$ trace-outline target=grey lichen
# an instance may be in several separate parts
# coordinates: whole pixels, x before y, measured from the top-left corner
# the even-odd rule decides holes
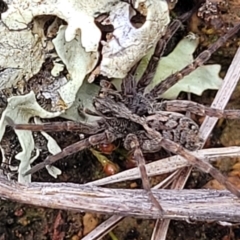
[[[54,15],[64,20],[68,23],[68,26],[65,33],[66,41],[70,41],[74,39],[77,30],[81,29],[82,34],[81,35],[82,44],[86,51],[97,51],[98,45],[100,40],[101,34],[100,30],[97,27],[94,22],[94,18],[103,13],[109,12],[116,7],[115,6],[120,0],[80,0],[34,0],[36,1],[28,0],[15,0],[10,4],[8,6],[8,10],[2,14],[2,21],[7,25],[9,29],[16,30],[25,29],[35,16],[44,15]]]
[[[23,96],[15,96],[8,99],[8,103],[7,107],[3,112],[0,121],[0,143],[2,139],[5,132],[6,127],[8,123],[5,118],[13,119],[15,123],[28,123],[30,118],[34,116],[38,116],[42,118],[53,118],[59,116],[61,112],[52,113],[45,110],[36,102],[35,96],[33,92],[31,92]],[[22,148],[22,151],[18,153],[18,154],[14,157],[20,161],[19,170],[18,181],[21,183],[29,183],[31,180],[31,175],[25,176],[24,175],[25,172],[30,169],[30,164],[32,159],[31,155],[35,145],[31,131],[15,130],[15,132]]]
[[[58,32],[57,37],[52,41],[59,56],[65,65],[70,75],[69,80],[66,84],[59,89],[58,92],[68,108],[72,105],[75,100],[76,94],[81,86],[85,77],[89,72],[93,70],[98,60],[99,54],[98,52],[86,52],[80,43],[81,35],[80,31],[77,31],[75,38],[70,42],[65,42],[64,35],[66,30],[66,26],[61,26]]]
[[[13,86],[20,80],[27,79],[27,80],[39,71],[44,60],[44,56],[42,53],[42,47],[40,39],[38,35],[33,35],[31,31],[26,29],[21,31],[9,31],[0,20],[0,84],[0,90]]]
[[[146,22],[139,28],[135,28],[130,21],[130,17],[135,14],[127,3],[119,3],[117,8],[111,12],[109,18],[105,20],[105,24],[112,24],[114,27],[114,31],[108,42],[103,42],[102,59],[99,73],[110,78],[121,78],[125,77],[131,68],[154,46],[155,46],[160,37],[164,35],[167,27],[170,21],[168,7],[166,1],[152,0],[140,0],[135,2],[135,8],[141,11],[142,7],[145,11],[142,13],[146,15]]]

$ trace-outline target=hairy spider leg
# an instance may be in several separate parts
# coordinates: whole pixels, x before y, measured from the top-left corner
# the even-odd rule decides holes
[[[25,175],[32,174],[40,170],[46,166],[47,165],[51,165],[57,161],[65,157],[73,154],[83,150],[99,144],[115,140],[111,135],[111,139],[108,138],[108,134],[105,133],[107,132],[103,132],[92,136],[90,137],[75,143],[65,148],[60,152],[54,155],[51,155],[46,158],[46,160],[36,165],[25,173]]]
[[[13,127],[14,129],[21,130],[41,131],[50,132],[73,131],[79,131],[84,134],[91,135],[95,134],[103,130],[105,129],[97,125],[93,125],[79,122],[68,121],[60,122],[50,122],[38,124],[34,124],[29,123],[25,124],[18,124],[14,123],[14,121],[8,117],[7,116],[5,120],[6,120],[9,126]]]
[[[191,152],[181,146],[181,145],[174,142],[168,139],[162,138],[160,142],[161,146],[167,150],[168,150],[185,158],[192,166],[196,167],[202,171],[208,173],[215,179],[220,183],[233,194],[239,198],[240,198],[240,193],[238,189],[238,188],[228,181],[226,177],[218,170],[211,165],[211,164],[196,156]]]
[[[186,100],[171,100],[167,101],[164,101],[156,105],[156,111],[160,110],[161,111],[179,112],[183,112],[188,111],[194,114],[201,116],[205,116],[221,118],[232,119],[240,119],[240,110],[223,110],[205,106],[201,104],[193,102]]]
[[[150,93],[146,94],[146,97],[153,99],[158,97],[175,84],[179,81],[185,76],[189,75],[190,73],[210,59],[211,55],[217,50],[230,38],[237,33],[240,29],[240,23],[236,25],[228,31],[225,35],[221,36],[218,40],[201,53],[198,56],[193,62],[181,70],[173,74],[168,77],[163,81],[154,87],[150,92]]]
[[[137,114],[133,114],[124,104],[114,102],[113,99],[108,98],[103,102],[100,98],[98,103],[104,105],[109,108],[111,108],[112,112],[116,114],[116,117],[119,117],[127,119],[140,125],[145,129],[150,139],[157,141],[157,143],[168,151],[170,151],[183,157],[192,165],[195,166],[201,170],[208,173],[220,183],[224,185],[228,190],[236,196],[240,198],[240,193],[236,187],[228,181],[222,173],[211,165],[189,151],[183,147],[179,144],[172,141],[168,139],[163,138],[160,132],[158,132],[150,127],[149,126],[146,120],[146,118],[138,116]]]
[[[181,26],[183,22],[178,19],[175,19],[168,27],[166,33],[158,42],[156,46],[153,54],[150,59],[146,69],[144,72],[144,73],[137,83],[137,91],[143,93],[145,88],[150,84],[153,78],[155,73],[160,59],[164,53],[164,51],[168,43],[172,37]]]
[[[133,152],[133,155],[134,159],[137,163],[140,173],[142,181],[143,188],[145,189],[147,193],[149,198],[153,204],[157,207],[161,214],[162,216],[164,212],[164,211],[157,199],[154,196],[151,190],[151,188],[145,165],[145,160],[142,152],[140,146],[137,136],[134,134],[128,134],[124,142],[124,144],[125,148]]]
[[[236,187],[228,181],[224,175],[210,164],[199,157],[194,155],[194,154],[183,147],[181,145],[170,140],[162,137],[161,134],[148,126],[147,123],[143,124],[142,125],[142,120],[138,121],[136,117],[134,115],[133,119],[141,124],[152,138],[152,139],[156,139],[159,143],[165,150],[170,151],[175,154],[179,155],[183,157],[193,166],[198,168],[204,172],[208,173],[215,179],[220,183],[226,187],[230,192],[239,198],[240,198],[240,193]]]
[[[138,67],[140,62],[133,67],[127,75],[122,81],[121,88],[123,95],[129,95],[134,94],[134,92],[143,92],[145,88],[151,81],[153,77],[157,67],[159,60],[163,54],[167,44],[172,37],[180,27],[184,21],[185,21],[189,18],[191,11],[190,11],[178,19],[176,19],[172,22],[170,24],[167,29],[166,33],[164,35],[158,42],[155,47],[154,53],[153,54],[150,59],[146,69],[143,75],[139,80],[137,84],[135,80],[134,76]]]

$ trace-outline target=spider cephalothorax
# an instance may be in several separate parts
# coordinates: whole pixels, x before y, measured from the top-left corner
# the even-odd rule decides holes
[[[139,138],[141,148],[143,152],[158,152],[161,148],[160,144],[155,144],[155,141],[149,138],[143,127],[139,122],[139,118],[152,129],[153,129],[161,133],[162,137],[169,139],[180,144],[187,149],[191,151],[198,149],[200,140],[198,136],[198,125],[189,118],[179,113],[162,111],[155,111],[151,105],[153,105],[141,92],[136,95],[136,88],[132,88],[132,93],[130,95],[131,89],[128,89],[128,96],[126,98],[123,92],[119,92],[111,90],[108,94],[105,89],[105,94],[95,98],[94,105],[97,111],[104,115],[106,114],[109,120],[109,125],[115,118],[115,128],[110,129],[116,136],[116,132],[120,132],[119,127],[124,135],[132,133],[136,134]],[[146,113],[144,114],[139,114],[139,109]],[[127,118],[132,114],[133,120]],[[128,84],[128,86],[136,86],[136,84]],[[129,81],[135,81],[131,78],[128,78]],[[121,98],[117,97],[119,94]],[[134,117],[136,118],[134,122]]]

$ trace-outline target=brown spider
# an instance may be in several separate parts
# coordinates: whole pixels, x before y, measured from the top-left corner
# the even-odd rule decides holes
[[[212,54],[232,36],[240,30],[240,24],[238,24],[221,37],[206,50],[201,53],[192,63],[180,71],[170,76],[151,90],[149,94],[144,94],[144,89],[150,83],[160,57],[166,44],[166,39],[169,39],[170,35],[166,34],[165,39],[160,40],[150,61],[147,70],[140,80],[136,83],[132,76],[134,72],[133,69],[123,81],[121,91],[117,91],[111,83],[103,80],[101,83],[101,90],[98,96],[94,100],[95,112],[102,117],[95,125],[73,122],[69,121],[65,122],[55,122],[40,124],[14,124],[12,120],[8,119],[9,124],[16,129],[20,129],[36,131],[80,131],[88,137],[63,149],[62,152],[55,155],[48,156],[44,162],[38,164],[25,174],[32,174],[46,166],[52,164],[66,156],[90,147],[103,143],[110,143],[118,139],[123,139],[124,147],[128,150],[133,152],[133,155],[138,164],[141,174],[144,189],[146,189],[151,200],[156,207],[163,213],[162,207],[152,194],[145,167],[145,163],[143,153],[158,152],[162,147],[187,159],[192,165],[209,174],[223,185],[231,192],[238,197],[240,197],[240,191],[226,179],[223,174],[201,158],[195,156],[191,151],[198,149],[201,143],[201,140],[198,135],[198,125],[189,118],[173,111],[190,111],[201,116],[205,115],[224,118],[240,118],[240,111],[230,110],[223,111],[211,108],[189,101],[180,101],[178,100],[161,102],[156,99],[170,87],[208,60]],[[178,21],[171,24],[170,29],[176,31],[179,22]]]

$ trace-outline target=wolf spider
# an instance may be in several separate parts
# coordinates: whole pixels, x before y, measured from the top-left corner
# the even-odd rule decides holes
[[[212,117],[229,118],[240,118],[240,110],[220,110],[211,108],[189,101],[182,101],[178,100],[170,101],[158,101],[158,97],[170,87],[208,60],[212,54],[240,29],[240,24],[238,24],[221,37],[206,50],[201,53],[193,62],[180,71],[170,76],[151,90],[148,94],[144,94],[144,89],[150,83],[165,45],[165,39],[170,39],[167,34],[159,42],[144,74],[137,83],[132,76],[134,72],[133,69],[122,82],[121,91],[117,91],[111,83],[104,80],[100,83],[101,87],[99,95],[94,99],[93,104],[95,108],[95,113],[102,117],[93,125],[68,121],[64,122],[55,122],[39,124],[14,124],[12,120],[8,119],[10,124],[16,129],[30,130],[35,131],[81,131],[84,135],[88,137],[63,149],[61,152],[55,155],[48,156],[45,161],[36,165],[25,174],[32,174],[46,166],[50,165],[63,158],[74,153],[102,143],[111,143],[118,139],[122,139],[124,147],[133,153],[133,157],[138,163],[142,179],[143,186],[155,207],[163,214],[163,210],[160,204],[152,194],[145,167],[145,163],[143,153],[154,153],[159,151],[162,147],[171,152],[182,156],[188,160],[190,164],[209,174],[228,189],[232,193],[240,198],[240,193],[236,187],[228,181],[220,171],[216,169],[210,164],[199,157],[196,157],[191,151],[197,150],[201,144],[201,140],[198,135],[199,127],[193,120],[181,114],[173,111],[189,111],[202,116],[207,115]],[[169,29],[177,29],[174,22]]]

